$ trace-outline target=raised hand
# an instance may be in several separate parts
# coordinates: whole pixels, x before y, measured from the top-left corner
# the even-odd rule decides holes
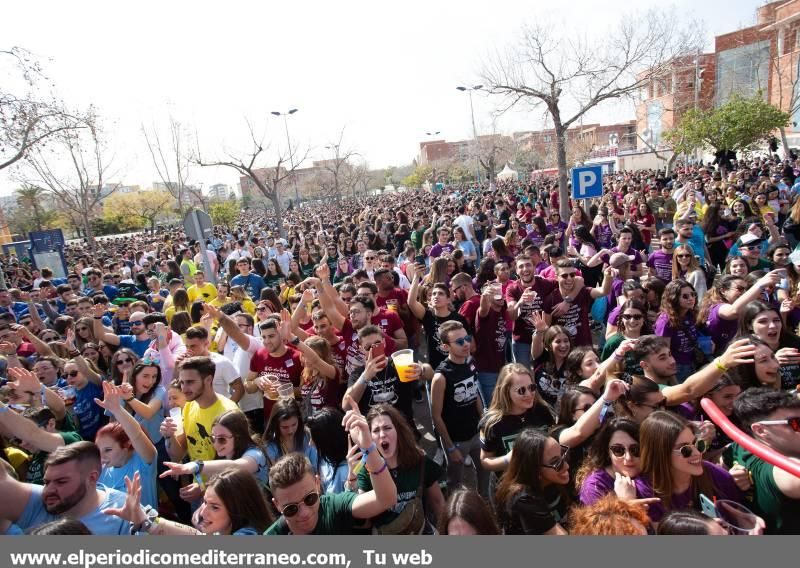
[[[372,443],[371,434],[366,420],[361,412],[357,403],[347,394],[343,402],[343,407],[348,407],[349,409],[346,413],[342,423],[343,428],[348,432],[356,445],[360,448],[369,448]]]
[[[740,365],[754,362],[755,346],[746,338],[742,338],[729,344],[726,350],[719,358],[723,366],[729,369]]]
[[[121,410],[124,398],[122,389],[107,381],[103,383],[103,398],[102,400],[95,398],[94,401],[100,407],[114,415]]]
[[[606,383],[603,398],[609,402],[614,402],[629,390],[629,385],[619,379],[612,379]]]
[[[158,476],[161,478],[171,477],[176,478],[182,475],[190,475],[194,474],[195,470],[194,464],[169,462],[166,461],[162,464],[168,469]]]
[[[18,392],[37,393],[41,390],[42,385],[36,374],[21,367],[10,367],[7,371],[9,378],[14,380],[10,384],[11,387]]]
[[[116,516],[131,523],[136,526],[140,526],[146,520],[146,516],[141,506],[141,485],[140,472],[135,472],[133,480],[126,476],[125,481],[127,495],[124,506],[120,508],[106,508],[103,512],[103,514]]]

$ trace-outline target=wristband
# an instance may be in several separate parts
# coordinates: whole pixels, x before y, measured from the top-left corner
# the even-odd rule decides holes
[[[388,468],[388,464],[384,459],[383,465],[378,470],[372,471],[365,467],[365,469],[367,469],[368,474],[373,475],[377,475],[381,473],[387,469]]]
[[[194,479],[199,486],[201,490],[201,491],[205,491],[205,483],[199,473],[194,473]]]
[[[47,407],[46,400],[46,389],[47,387],[43,384],[42,383],[40,392],[41,398],[41,403],[43,407]]]
[[[724,366],[720,360],[720,358],[719,357],[714,360],[714,363],[717,369],[724,373],[728,371],[728,368]]]
[[[451,447],[446,449],[446,452],[449,454],[453,452],[458,449],[457,446],[453,446]]]
[[[600,399],[603,405],[600,414],[599,419],[600,425],[604,422],[607,414],[609,410],[613,404],[613,402],[609,401],[603,397],[602,395]]]

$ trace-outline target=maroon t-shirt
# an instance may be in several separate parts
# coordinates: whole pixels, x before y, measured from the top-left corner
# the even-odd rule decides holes
[[[250,371],[257,373],[259,378],[260,377],[270,374],[276,375],[281,382],[290,383],[295,387],[299,387],[301,378],[302,368],[300,353],[292,348],[287,347],[286,351],[282,357],[274,357],[268,352],[266,348],[262,347],[252,357],[250,363]],[[264,401],[264,409],[265,417],[268,419],[275,401],[265,398]]]
[[[535,311],[541,311],[543,308],[543,300],[555,290],[557,290],[557,283],[540,277],[536,276],[531,285],[525,286],[518,280],[511,283],[506,290],[506,299],[509,303],[514,302],[518,302],[526,288],[531,288],[537,293],[537,297],[529,304],[521,304],[519,312],[519,316],[514,322],[512,336],[515,341],[529,345],[532,341],[532,334],[534,330],[533,324],[528,321]]]
[[[378,307],[386,308],[387,300],[397,300],[398,306],[408,305],[408,296],[406,291],[399,288],[395,288],[383,297],[379,294],[375,296],[375,302]]]
[[[575,297],[568,310],[560,316],[552,318],[552,325],[561,325],[566,329],[572,341],[573,347],[586,345],[591,346],[592,340],[589,317],[593,300],[590,293],[592,288],[584,287]],[[557,286],[554,291],[544,299],[544,312],[551,313],[554,307],[562,302],[563,298]]]
[[[403,329],[403,324],[398,314],[387,310],[380,310],[377,315],[374,315],[371,319],[371,323],[380,327],[386,337],[392,338],[397,330]],[[387,356],[391,355],[394,351],[394,341],[392,347],[392,351],[389,351],[388,346],[385,352]]]
[[[365,357],[360,348],[357,331],[353,327],[350,319],[347,318],[341,330],[341,334],[346,345],[345,354],[345,376],[349,379],[350,375],[356,370],[364,367],[366,362]],[[394,341],[384,333],[385,349],[385,354],[388,356],[396,350]]]
[[[459,314],[463,316],[467,322],[468,326],[468,333],[473,334],[475,333],[476,320],[476,316],[480,306],[481,296],[476,294],[462,304],[459,309]]]
[[[496,311],[490,308],[488,313],[484,318],[476,313],[475,324],[475,335],[476,349],[474,355],[477,371],[497,373],[505,363],[505,348],[507,340],[505,310]]]

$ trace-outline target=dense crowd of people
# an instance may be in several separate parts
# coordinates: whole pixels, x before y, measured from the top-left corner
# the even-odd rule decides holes
[[[3,258],[5,286],[0,291],[0,534],[250,535],[303,534],[800,534],[800,479],[751,452],[709,419],[700,401],[708,399],[745,434],[790,459],[800,459],[800,248],[800,165],[773,157],[734,162],[726,168],[681,165],[670,176],[652,170],[606,174],[602,199],[569,202],[563,219],[555,179],[448,186],[438,191],[410,190],[322,208],[305,205],[286,211],[282,228],[268,215],[244,210],[234,227],[216,227],[204,251],[177,229],[67,246],[68,276],[59,280],[48,267],[32,268],[25,259]]]

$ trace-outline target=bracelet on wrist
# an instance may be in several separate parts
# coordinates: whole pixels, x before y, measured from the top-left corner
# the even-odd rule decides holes
[[[384,460],[382,465],[379,469],[374,471],[370,471],[365,465],[365,468],[370,476],[377,475],[381,473],[387,469],[388,467],[388,463]]]
[[[728,371],[728,369],[721,361],[719,357],[714,360],[715,367],[719,370],[724,373]]]

